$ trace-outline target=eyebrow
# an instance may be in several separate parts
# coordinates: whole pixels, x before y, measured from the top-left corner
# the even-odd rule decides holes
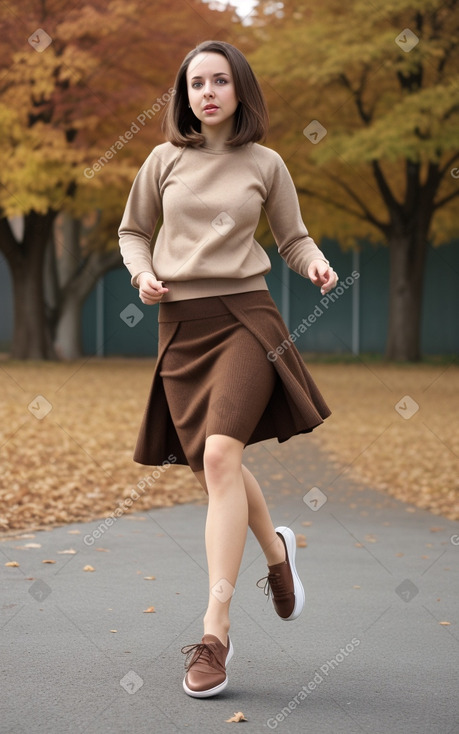
[[[213,77],[224,76],[229,76],[229,74],[225,72],[219,72],[214,74],[213,73]],[[199,75],[198,76],[194,76],[193,75],[192,80],[200,79],[203,77]]]

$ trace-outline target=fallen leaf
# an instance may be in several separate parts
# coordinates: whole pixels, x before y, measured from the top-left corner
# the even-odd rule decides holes
[[[443,526],[433,526],[430,528],[430,532],[435,533],[435,532],[439,532],[445,529],[444,528]]]
[[[312,525],[312,521],[305,521],[301,523],[302,525],[303,526],[308,527]]]
[[[154,576],[148,576],[144,577],[144,580],[154,580],[157,578]]]
[[[41,548],[41,544],[37,543],[26,543],[24,547],[29,548]]]
[[[396,557],[403,557],[404,555],[404,553],[398,553],[397,552]]]
[[[113,629],[109,631],[112,633],[117,633],[117,630]]]
[[[391,507],[392,497],[402,500],[408,513],[430,510],[442,519],[459,520],[459,489],[456,467],[451,460],[450,447],[459,446],[459,423],[456,419],[453,397],[459,391],[459,370],[448,371],[448,379],[437,380],[433,391],[424,391],[425,385],[438,376],[438,365],[387,366],[378,363],[377,371],[392,389],[387,402],[374,390],[373,375],[364,365],[346,364],[346,378],[342,379],[343,365],[317,365],[318,377],[327,383],[331,402],[343,406],[323,433],[310,435],[313,445],[320,443],[338,467],[352,465],[350,476],[374,493],[375,509],[383,497]],[[76,451],[72,441],[55,428],[55,422],[36,421],[21,428],[21,440],[11,439],[2,449],[2,486],[0,490],[0,545],[3,541],[3,528],[12,533],[7,542],[19,542],[32,529],[67,525],[66,532],[75,537],[88,531],[82,524],[106,517],[113,511],[114,497],[125,498],[133,480],[131,455],[128,449],[109,454],[116,439],[117,445],[129,446],[138,427],[136,422],[144,407],[137,385],[151,381],[151,365],[141,359],[131,359],[128,365],[122,361],[110,364],[110,370],[100,370],[100,364],[85,363],[84,401],[80,390],[67,391],[65,411],[69,437],[80,426],[85,425],[87,445],[92,455],[111,456],[110,462],[102,460],[102,468],[107,470],[96,475],[84,452]],[[190,475],[187,466],[168,467],[155,482],[155,492],[144,492],[134,504],[139,512],[185,503],[207,504],[202,488]],[[425,434],[413,420],[393,423],[383,442],[368,443],[380,434],[381,418],[387,409],[393,414],[393,394],[405,394],[407,382],[413,395],[422,394],[422,407],[426,422],[434,433]],[[61,385],[68,377],[66,364],[43,365],[38,380],[34,364],[16,363],[7,367],[19,384],[39,385],[41,394],[51,394],[57,381]],[[19,419],[23,409],[12,392],[7,392],[0,403],[0,422],[6,426]],[[272,495],[285,485],[288,475],[275,465],[260,484],[268,489],[268,506],[273,507]],[[352,492],[342,496],[344,506],[353,508],[358,517],[363,507]],[[262,447],[255,445],[248,465],[258,468],[265,460]],[[292,467],[297,461],[299,471],[303,471],[305,458],[299,442],[297,451],[292,443]],[[135,525],[144,525],[147,518],[124,517]],[[436,436],[443,437],[444,425],[448,425],[447,442],[442,445]],[[108,408],[101,396],[108,393],[113,397]],[[446,525],[438,538],[448,544]],[[284,476],[280,482],[270,478],[270,474]],[[143,468],[134,483],[145,477]],[[372,525],[376,534],[383,523]],[[125,416],[121,423],[113,420],[120,415]],[[60,468],[50,473],[50,465]],[[351,463],[358,453],[360,461]],[[87,412],[88,403],[91,407],[90,418]]]
[[[73,549],[67,549],[65,550],[57,551],[58,554],[67,554],[72,555],[77,553],[77,551]]]
[[[144,610],[143,609],[143,613],[155,613],[156,609],[152,606]]]
[[[19,563],[15,561],[13,561],[5,563],[5,566],[10,567],[19,567],[20,564]]]
[[[359,589],[362,588],[358,585],[354,585],[353,588],[355,589]]]
[[[93,567],[90,565],[86,565],[83,569],[83,571],[90,572],[91,572],[95,571],[94,567]]]
[[[377,537],[372,534],[366,534],[364,538],[367,542],[369,542],[373,543],[377,542]]]
[[[440,621],[439,624],[443,626],[449,626],[451,623],[448,621]]]
[[[55,560],[47,559],[41,561],[43,562],[41,563],[46,564],[55,564],[56,562]]]
[[[234,722],[237,723],[243,721],[247,721],[243,713],[239,711],[234,713],[233,717],[227,720],[226,721],[225,719],[226,723],[230,723]]]
[[[306,536],[302,534],[296,534],[296,547],[300,548],[303,547],[307,547]]]
[[[364,547],[363,544],[362,544],[358,542],[357,542],[353,545],[356,545],[354,546],[360,548]]]
[[[99,552],[110,552],[110,550],[102,547],[98,547],[98,548],[93,549]]]

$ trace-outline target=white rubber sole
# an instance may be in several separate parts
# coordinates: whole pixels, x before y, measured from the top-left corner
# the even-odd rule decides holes
[[[183,688],[186,694],[192,697],[201,698],[205,698],[209,697],[214,696],[220,693],[227,687],[228,681],[228,677],[226,676],[225,680],[220,684],[216,686],[211,689],[203,691],[195,691],[189,688],[186,683],[186,675],[183,680]],[[229,649],[225,663],[225,667],[227,666],[233,656],[234,650],[232,643],[231,638],[229,638],[230,646],[229,644]]]
[[[282,535],[286,545],[288,561],[291,569],[294,586],[294,591],[295,601],[294,608],[290,616],[286,618],[280,618],[286,621],[293,621],[300,615],[304,607],[305,601],[305,595],[304,588],[296,570],[295,562],[296,550],[296,539],[295,535],[291,529],[285,526],[280,526],[275,528],[276,532]]]

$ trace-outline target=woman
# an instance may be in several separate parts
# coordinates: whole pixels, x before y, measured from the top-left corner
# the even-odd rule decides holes
[[[276,436],[280,442],[318,426],[330,413],[294,345],[275,351],[289,334],[268,292],[264,276],[270,269],[270,259],[254,237],[261,210],[265,210],[280,253],[290,267],[320,287],[323,295],[336,285],[337,276],[306,230],[292,180],[279,154],[258,144],[267,131],[268,119],[262,92],[246,58],[231,44],[209,40],[188,53],[179,70],[164,124],[167,142],[154,148],[133,183],[119,231],[122,255],[143,304],[160,304],[158,357],[152,387],[134,457],[140,464],[157,465],[172,460],[189,465],[208,495],[205,541],[209,575],[209,597],[202,641],[182,649],[187,655],[184,691],[192,697],[210,697],[222,691],[227,685],[226,667],[234,651],[229,636],[229,610],[249,526],[268,560],[268,589],[278,615],[285,620],[297,619],[304,605],[304,591],[295,567],[295,536],[289,528],[273,526],[260,486],[241,460],[245,445]],[[160,215],[163,220],[151,258],[150,243]]]

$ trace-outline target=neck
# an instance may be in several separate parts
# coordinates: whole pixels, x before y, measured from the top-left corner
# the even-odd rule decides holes
[[[226,148],[226,141],[231,137],[233,130],[233,120],[232,118],[217,126],[208,126],[201,122],[201,132],[205,138],[205,146],[208,148],[217,150]]]

